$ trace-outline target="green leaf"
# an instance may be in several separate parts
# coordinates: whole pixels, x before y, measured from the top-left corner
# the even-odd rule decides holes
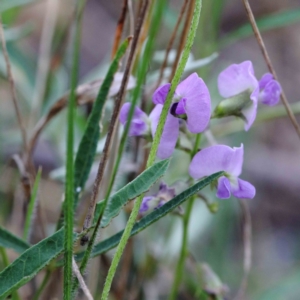
[[[147,191],[159,178],[163,176],[167,169],[169,165],[169,158],[156,163],[151,167],[147,169],[138,176],[131,182],[125,186],[112,196],[109,198],[108,203],[105,209],[101,222],[101,227],[105,227],[108,226],[112,219],[117,216],[124,205],[129,201],[135,198],[141,194]],[[94,220],[95,221],[97,220],[103,208],[103,202],[97,203]]]
[[[53,259],[63,252],[64,246],[64,233],[63,228],[51,236],[43,240],[37,244],[28,249],[18,258],[11,264],[0,273],[0,300],[15,290],[21,286],[25,284],[32,278]],[[72,235],[75,241],[77,237],[77,234]],[[1,237],[2,239],[2,232]]]
[[[0,246],[1,246],[5,248],[10,248],[16,251],[16,252],[21,253],[28,249],[30,246],[30,245],[20,238],[14,235],[10,232],[1,227],[0,228]]]
[[[218,172],[198,182],[191,187],[181,193],[165,204],[148,215],[144,217],[138,222],[134,226],[131,232],[131,236],[135,235],[163,217],[170,212],[180,205],[192,196],[211,183],[216,180],[223,175],[223,172]],[[111,249],[117,246],[122,236],[123,232],[122,230],[113,236],[99,243],[94,247],[92,252],[91,257],[94,257],[101,254],[106,252]],[[76,255],[76,260],[80,261],[84,254],[83,252]]]
[[[257,22],[258,27],[261,32],[290,25],[300,21],[300,9],[294,9],[292,10],[288,10],[274,14],[269,15],[258,19]],[[226,46],[227,45],[241,39],[252,35],[253,33],[252,28],[250,24],[246,24],[233,31],[228,34],[222,39],[221,44]]]
[[[97,148],[97,143],[99,138],[100,132],[99,124],[105,102],[109,92],[109,90],[114,78],[114,75],[117,71],[119,66],[119,62],[122,57],[125,53],[129,44],[129,39],[126,39],[120,47],[113,61],[110,66],[108,71],[102,84],[95,102],[91,113],[89,117],[85,131],[79,146],[75,161],[75,191],[76,189],[74,205],[76,207],[78,200],[79,191],[83,190],[84,186],[89,174]]]

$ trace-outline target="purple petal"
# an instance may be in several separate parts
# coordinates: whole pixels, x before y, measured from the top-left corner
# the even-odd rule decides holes
[[[129,136],[138,136],[143,134],[147,131],[148,127],[146,122],[148,117],[147,116],[140,108],[136,107],[135,106],[134,111],[134,112],[129,131]],[[120,113],[120,122],[124,125],[126,124],[131,105],[131,103],[127,102],[122,107]]]
[[[231,189],[230,182],[228,178],[224,176],[223,176],[218,179],[217,193],[217,197],[222,199],[226,199],[230,198],[231,194]]]
[[[210,120],[211,112],[211,103],[209,91],[206,85],[202,79],[196,74],[198,73],[193,73],[178,85],[176,89],[176,95],[180,96],[182,99],[185,111],[187,115],[187,126],[190,132],[195,133],[199,133],[204,131],[208,124]]]
[[[181,99],[178,103],[178,104],[176,108],[176,114],[180,115],[182,114],[186,114],[186,112],[184,106],[184,102],[185,98]]]
[[[231,185],[231,190],[233,195],[237,198],[242,198],[251,199],[255,197],[256,191],[255,187],[250,183],[246,181],[242,180],[238,178],[237,181],[237,186],[235,186]]]
[[[190,164],[189,169],[189,173],[192,178],[198,179],[212,174],[220,171],[224,171],[228,173],[233,176],[237,176],[241,173],[243,161],[243,145],[237,148],[236,147],[232,148],[224,145],[216,145],[204,149],[198,152],[193,158]]]
[[[252,104],[248,107],[247,108],[242,110],[242,112],[246,119],[245,126],[244,124],[245,131],[248,131],[254,122],[256,118],[257,110],[257,105],[259,94],[259,89],[258,87],[251,93],[250,98],[252,100]]]
[[[164,104],[165,101],[168,93],[170,89],[171,84],[169,83],[167,83],[157,88],[153,94],[152,99],[153,103],[156,104]]]
[[[144,197],[141,204],[139,211],[140,213],[144,213],[148,211],[149,209],[149,202],[154,198],[156,197],[153,196],[146,196],[148,197]]]
[[[220,73],[218,79],[218,87],[220,95],[225,98],[228,98],[238,94],[248,89],[253,90],[258,86],[258,82],[254,74],[253,66],[251,61],[245,61],[239,64],[233,64]]]
[[[163,159],[167,158],[171,156],[175,148],[179,133],[179,120],[173,116],[169,112],[167,116],[163,131],[158,149],[157,154],[159,158]],[[151,126],[152,136],[154,137],[155,133],[158,123],[163,106],[163,105],[159,104],[155,106],[155,107],[152,111],[149,116],[149,118],[151,121]]]
[[[280,99],[280,95],[282,90],[280,84],[275,80],[270,80],[265,86],[260,95],[260,99],[262,103],[269,106],[273,106],[277,104],[278,103]]]
[[[259,86],[260,90],[264,89],[267,84],[272,80],[274,79],[272,74],[270,73],[266,73],[266,75],[265,73],[259,81]]]

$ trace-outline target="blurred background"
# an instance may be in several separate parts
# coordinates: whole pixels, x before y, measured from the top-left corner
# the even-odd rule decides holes
[[[300,300],[300,141],[290,121],[281,107],[267,108],[259,107],[259,117],[249,132],[245,133],[241,121],[232,118],[212,122],[211,129],[217,140],[231,146],[239,146],[242,142],[245,147],[245,160],[242,178],[251,182],[257,189],[257,196],[248,203],[252,219],[252,265],[246,294],[243,299],[264,300]],[[13,68],[21,111],[27,128],[30,133],[37,122],[69,89],[70,59],[67,34],[72,16],[72,1],[0,0],[0,7],[8,49]],[[208,264],[218,278],[214,292],[218,297],[210,299],[234,299],[240,286],[243,275],[243,215],[239,203],[234,199],[223,201],[217,200],[208,187],[205,192],[210,201],[218,203],[218,211],[213,215],[201,200],[195,203],[190,224],[190,251],[179,299],[202,299],[198,291],[199,282],[197,267],[205,273],[204,263]],[[236,0],[203,1],[200,25],[192,52],[194,61],[209,57],[212,62],[196,70],[209,86],[214,106],[221,100],[217,90],[217,75],[230,64],[251,60],[258,78],[268,71],[258,45],[251,31],[242,1]],[[171,215],[166,217],[132,239],[128,245],[113,287],[113,299],[166,299],[172,281],[175,264],[181,244],[181,223],[179,218]],[[251,5],[281,84],[300,122],[299,92],[300,76],[300,0],[252,0]],[[20,152],[21,138],[13,105],[2,51],[0,54],[0,224],[21,237],[24,218],[24,201],[19,172],[13,155]],[[35,243],[53,232],[58,218],[64,189],[62,179],[64,173],[65,155],[66,111],[63,110],[48,124],[38,140],[33,157],[34,165],[42,168],[42,179],[39,190],[39,210],[31,236],[31,242]],[[88,0],[84,14],[80,66],[80,83],[85,83],[97,78],[102,78],[110,60],[116,26],[122,7],[122,0]],[[183,1],[171,0],[165,12],[163,22],[155,47],[155,55],[149,63],[149,76],[160,68],[159,51],[166,49],[167,42],[176,23]],[[92,260],[87,275],[87,281],[92,292],[101,289],[113,251]],[[166,180],[169,185],[175,185],[179,191],[182,187],[180,181],[187,176],[188,157],[180,151],[176,151]],[[49,42],[49,67],[42,94],[36,95],[36,74],[41,52],[41,40],[44,47]],[[47,286],[41,299],[60,299],[62,271],[58,270]],[[76,142],[81,137],[90,108],[89,104],[79,108],[76,123]],[[125,154],[123,168],[118,176],[115,189],[125,184],[135,167],[130,165]],[[125,211],[105,231],[101,239],[125,227]],[[21,299],[30,299],[31,282],[20,289]],[[19,255],[10,250],[8,259],[13,260]],[[45,29],[45,19],[55,24]],[[126,24],[124,37],[130,33],[130,26]],[[87,199],[92,181],[92,176],[86,192]],[[39,284],[41,277],[39,273],[36,279]],[[215,53],[219,54],[217,58],[211,57]],[[78,214],[79,223],[83,213]],[[109,111],[113,99],[108,104]]]

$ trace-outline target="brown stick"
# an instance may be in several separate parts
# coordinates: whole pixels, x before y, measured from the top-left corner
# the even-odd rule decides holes
[[[131,71],[141,30],[143,25],[149,1],[145,0],[143,3],[143,6],[141,10],[135,31],[127,63],[119,92],[116,97],[115,104],[110,123],[103,151],[96,178],[93,187],[92,193],[88,210],[85,221],[83,226],[83,230],[89,228],[94,214],[95,207],[100,185],[102,180],[111,144],[114,134],[116,125],[118,121],[118,117],[125,94],[127,84]],[[86,237],[83,237],[82,242],[83,243],[87,240]]]
[[[111,59],[113,59],[118,49],[122,34],[125,22],[127,10],[128,4],[128,0],[123,0],[123,5],[120,17],[119,18],[117,26],[115,33],[114,45],[113,46],[111,55]]]
[[[193,15],[193,11],[195,2],[194,0],[191,0],[189,4],[188,11],[183,28],[181,35],[179,44],[176,55],[175,61],[173,65],[172,72],[169,78],[169,82],[171,82],[174,76],[182,51],[184,47],[187,34],[189,30]]]
[[[256,23],[253,13],[248,0],[243,0],[244,5],[255,36],[259,45],[267,65],[269,70],[278,82],[278,78],[274,68],[272,64],[268,53],[261,35]],[[299,124],[298,124],[294,114],[290,107],[289,103],[283,90],[282,88],[281,96],[281,100],[293,125],[300,139],[300,129]]]
[[[167,47],[165,55],[164,60],[160,69],[160,72],[158,81],[156,87],[160,86],[163,76],[164,70],[167,64],[169,53],[173,45],[178,29],[184,15],[186,8],[187,8],[188,0],[185,0],[181,9],[180,13],[173,31]]]
[[[7,73],[8,78],[11,90],[14,108],[17,116],[18,123],[20,128],[23,141],[24,150],[27,151],[27,136],[25,128],[23,122],[18,103],[17,97],[14,80],[11,68],[11,66],[8,53],[7,51],[5,38],[4,33],[1,16],[0,17],[0,37],[3,50],[4,57],[6,65]]]

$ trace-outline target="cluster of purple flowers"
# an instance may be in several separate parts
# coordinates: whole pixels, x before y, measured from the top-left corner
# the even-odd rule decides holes
[[[281,92],[281,87],[271,74],[267,73],[259,80],[255,77],[253,66],[249,60],[238,64],[231,65],[219,74],[218,81],[219,94],[225,99],[219,103],[212,115],[210,93],[204,81],[195,73],[191,74],[177,86],[171,107],[168,114],[158,149],[157,156],[162,159],[170,157],[175,149],[179,134],[180,125],[185,121],[187,129],[194,134],[203,132],[208,126],[211,117],[219,118],[232,115],[242,118],[245,122],[245,131],[249,130],[256,118],[258,102],[271,106],[278,104]],[[200,150],[193,158],[189,167],[190,176],[197,179],[207,176],[219,171],[226,171],[225,175],[218,179],[217,188],[217,197],[224,199],[229,198],[231,194],[238,198],[253,198],[255,194],[255,189],[253,185],[238,178],[242,171],[243,159],[243,145],[234,149],[224,145],[216,145]],[[152,100],[155,106],[149,116],[139,108],[135,107],[129,133],[130,136],[141,136],[150,134],[154,136],[163,106],[171,85],[167,83],[157,88],[153,95]],[[123,126],[127,121],[131,103],[125,103],[121,109],[120,120]],[[145,198],[141,209],[142,213],[153,199],[157,202],[156,207],[163,204],[157,195]]]

